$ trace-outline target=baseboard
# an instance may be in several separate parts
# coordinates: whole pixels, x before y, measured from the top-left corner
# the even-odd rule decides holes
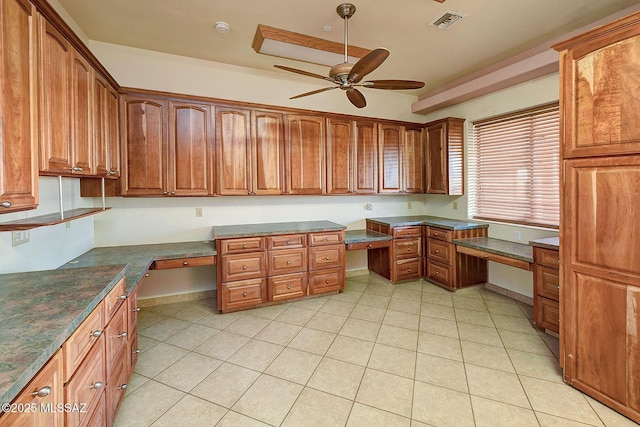
[[[346,271],[346,277],[351,277],[365,275],[369,275],[370,272],[369,272],[368,268],[363,268],[359,269],[355,269]]]
[[[485,289],[498,293],[531,306],[533,306],[533,298],[527,296],[504,288],[488,282],[484,284]]]
[[[208,291],[203,291],[179,294],[148,298],[144,299],[137,299],[137,305],[141,307],[147,307],[165,304],[193,301],[211,298],[216,298],[216,290],[212,290]]]

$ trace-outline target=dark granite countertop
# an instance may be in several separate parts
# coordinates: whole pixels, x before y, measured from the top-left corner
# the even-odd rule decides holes
[[[324,220],[322,221],[311,221],[293,222],[271,223],[247,224],[220,226],[213,226],[213,232],[214,239],[235,238],[254,236],[263,236],[314,232],[333,231],[347,229],[343,225]]]
[[[468,221],[429,216],[398,216],[394,217],[366,218],[366,220],[372,222],[395,227],[402,226],[425,225],[429,225],[451,230],[461,230],[483,228],[488,228],[488,224],[477,223]]]
[[[455,239],[454,238],[453,243],[459,245],[499,255],[532,263],[533,261],[533,247],[527,244],[486,237],[479,237],[477,238]]]
[[[345,234],[345,244],[349,245],[350,244],[367,242],[392,240],[394,238],[392,236],[370,230],[347,230]]]
[[[533,240],[528,243],[533,246],[540,247],[553,250],[559,250],[559,237],[553,237],[549,238],[545,238]]]
[[[127,265],[109,265],[78,268],[77,270],[59,270],[4,274],[0,276],[0,341],[2,345],[0,352],[0,403],[9,403],[44,365],[65,341],[123,276],[127,270]]]

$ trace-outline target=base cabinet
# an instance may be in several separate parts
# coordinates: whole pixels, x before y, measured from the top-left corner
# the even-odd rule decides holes
[[[560,281],[559,274],[559,251],[537,247],[534,247],[534,323],[541,327],[559,334],[559,325],[560,321],[559,306]]]

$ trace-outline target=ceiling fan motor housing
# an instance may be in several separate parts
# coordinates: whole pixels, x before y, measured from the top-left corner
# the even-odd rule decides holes
[[[347,19],[351,17],[355,14],[356,8],[353,4],[349,3],[344,3],[339,5],[336,9],[337,12],[340,17],[344,19],[346,18]]]

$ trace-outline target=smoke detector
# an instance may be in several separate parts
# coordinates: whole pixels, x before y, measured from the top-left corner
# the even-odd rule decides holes
[[[214,24],[216,31],[221,34],[225,34],[230,32],[231,28],[229,24],[225,22],[219,21]]]
[[[466,14],[462,14],[454,11],[448,10],[443,15],[436,18],[428,25],[441,29],[447,29],[455,23],[467,16]]]

